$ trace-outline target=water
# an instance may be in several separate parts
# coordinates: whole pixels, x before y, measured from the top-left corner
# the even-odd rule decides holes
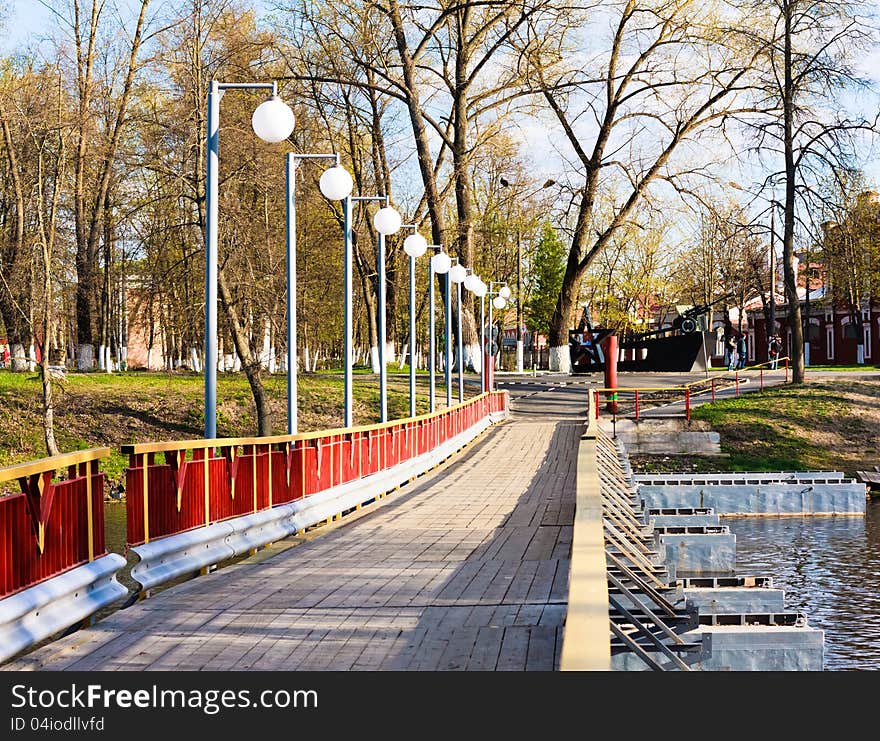
[[[743,575],[772,576],[775,586],[784,589],[786,610],[805,613],[810,626],[825,630],[825,670],[880,670],[880,500],[867,505],[866,517],[770,518],[727,518],[723,520],[737,536],[737,573]]]

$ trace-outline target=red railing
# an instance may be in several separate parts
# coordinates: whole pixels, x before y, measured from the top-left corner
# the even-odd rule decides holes
[[[660,401],[664,404],[683,403],[685,418],[690,420],[693,398],[705,394],[710,394],[712,403],[716,401],[716,389],[733,388],[735,397],[740,395],[741,374],[750,379],[757,379],[759,390],[764,390],[764,371],[785,370],[785,382],[789,383],[789,357],[784,357],[777,360],[784,367],[770,368],[772,361],[727,372],[722,375],[696,381],[680,386],[658,387],[626,387],[590,389],[591,398],[590,412],[597,420],[600,415],[600,395],[605,395],[606,400],[605,409],[613,415],[620,415],[620,406],[632,406],[634,419],[639,420],[643,415],[647,403]]]
[[[454,407],[427,415],[370,426],[332,430],[298,435],[255,438],[179,441],[124,446],[121,451],[130,457],[126,475],[127,517],[127,538],[129,545],[136,545],[190,529],[287,503],[386,469],[427,452],[469,428],[490,413],[504,411],[507,403],[507,392],[489,392]]]
[[[0,497],[0,599],[92,560],[105,554],[103,507],[104,487],[104,474],[98,471],[98,462],[110,454],[109,448],[100,448],[56,456],[0,469],[0,484],[17,480],[21,493]],[[66,479],[55,481],[57,472],[66,469]]]

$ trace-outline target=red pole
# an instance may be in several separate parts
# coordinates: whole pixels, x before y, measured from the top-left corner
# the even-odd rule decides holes
[[[604,368],[605,388],[612,390],[617,388],[618,338],[614,333],[604,339],[604,347],[605,359]],[[618,410],[618,395],[616,391],[608,391],[606,395],[608,403],[607,408],[609,412],[616,414]]]
[[[595,411],[595,419],[599,419],[600,410],[599,407],[599,391],[594,391],[594,395],[595,401],[594,405]]]
[[[714,403],[715,401],[715,378],[713,377],[711,381],[712,402]]]
[[[635,391],[635,419],[639,421],[639,392],[637,388]]]
[[[685,393],[685,398],[686,418],[689,422],[690,418],[690,388],[686,386]]]
[[[787,384],[789,381],[789,360],[786,356],[785,361],[786,382]]]
[[[739,397],[739,386],[738,373],[738,369],[735,374],[735,395]]]
[[[760,371],[760,390],[763,390],[763,366],[761,366]]]

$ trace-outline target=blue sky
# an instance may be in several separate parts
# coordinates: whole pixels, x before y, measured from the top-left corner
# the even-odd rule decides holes
[[[0,51],[7,53],[34,40],[49,27],[53,26],[55,22],[50,11],[41,3],[36,0],[7,0],[7,7],[4,17],[0,20],[3,24],[3,32],[0,36]]]

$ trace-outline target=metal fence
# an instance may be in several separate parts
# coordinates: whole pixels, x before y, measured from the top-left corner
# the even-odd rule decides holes
[[[17,481],[22,493],[0,497],[0,598],[10,595],[75,567],[92,561],[105,553],[103,506],[104,474],[98,470],[98,462],[110,454],[109,448],[98,448],[53,457],[0,469],[0,483]],[[65,471],[65,479],[58,480],[58,471]]]

